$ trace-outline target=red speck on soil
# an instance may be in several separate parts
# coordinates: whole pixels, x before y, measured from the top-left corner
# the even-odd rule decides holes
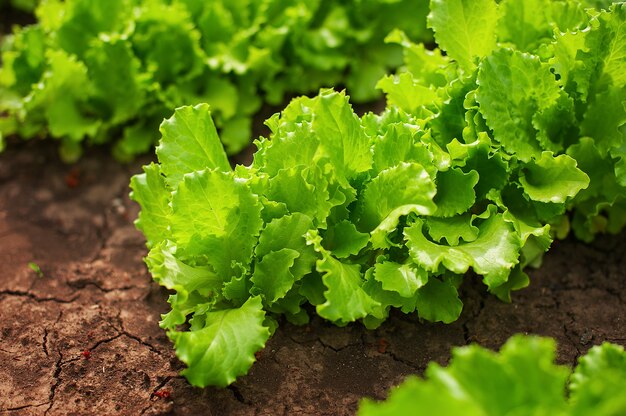
[[[386,352],[389,345],[388,341],[384,338],[380,338],[378,341],[378,351],[380,354],[384,354]]]
[[[91,352],[88,350],[86,349],[82,351],[81,354],[82,357],[87,360],[91,358]]]
[[[76,168],[72,168],[72,169],[65,177],[65,182],[68,187],[73,189],[74,188],[78,187],[80,183],[80,173],[78,169]]]
[[[171,394],[172,393],[168,390],[164,390],[166,389],[162,390],[159,390],[155,392],[154,391],[154,396],[156,396],[158,398],[165,399],[170,398]]]

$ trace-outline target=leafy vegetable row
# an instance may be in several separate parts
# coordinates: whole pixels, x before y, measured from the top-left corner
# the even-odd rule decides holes
[[[531,164],[514,177],[503,169],[489,173],[492,181],[508,185],[496,187],[487,198],[535,229],[541,224],[550,223],[555,231],[564,236],[570,227],[563,213],[563,197],[552,193],[569,192],[558,171],[548,167],[549,154],[560,154],[563,161],[569,156],[590,177],[590,184],[570,202],[575,208],[572,226],[578,238],[589,242],[597,232],[618,232],[626,222],[626,4],[605,2],[605,9],[585,9],[586,2],[570,1],[507,0],[497,4],[492,0],[464,1],[432,0],[429,23],[445,56],[438,50],[432,52],[412,43],[400,32],[393,33],[387,40],[405,45],[406,72],[384,78],[377,85],[386,92],[389,104],[412,114],[436,142],[450,151],[453,159],[486,137],[492,143],[491,153],[513,164]],[[540,175],[530,166],[542,166],[549,170]],[[527,197],[519,199],[515,194],[521,185]],[[533,231],[534,238],[543,239],[543,232]],[[573,188],[567,196],[575,196]]]
[[[359,416],[431,415],[456,416],[553,415],[557,416],[578,415],[616,416],[626,414],[626,396],[622,393],[626,382],[626,354],[623,347],[608,343],[591,348],[587,354],[581,357],[575,371],[554,364],[555,342],[551,339],[516,335],[510,339],[497,354],[475,345],[454,349],[451,363],[446,369],[432,362],[426,370],[426,378],[410,377],[398,387],[392,390],[388,399],[380,404],[366,399],[360,404]]]
[[[395,27],[403,27],[416,40],[430,39],[431,35],[424,25],[429,3],[424,0],[352,0],[341,2],[314,0],[211,1],[195,0],[45,0],[35,9],[39,24],[19,29],[4,42],[0,75],[0,149],[3,135],[16,133],[25,138],[48,135],[61,141],[61,154],[67,161],[79,158],[84,141],[99,143],[116,140],[115,155],[122,160],[147,151],[157,138],[155,133],[160,122],[176,106],[203,101],[210,102],[227,151],[235,154],[250,142],[251,118],[264,102],[279,104],[287,94],[306,93],[324,86],[345,83],[359,102],[379,97],[373,85],[389,68],[399,65],[402,59],[399,47],[384,44],[383,39]]]
[[[589,239],[599,231],[618,231],[626,222],[624,162],[624,96],[625,4],[617,4],[604,11],[584,9],[578,1],[554,1],[525,13],[526,0],[490,1],[432,0],[429,21],[445,54],[412,44],[398,31],[388,38],[405,46],[406,71],[378,82],[390,102],[384,114],[357,117],[344,94],[324,89],[317,97],[294,99],[281,113],[269,118],[270,138],[260,138],[252,166],[231,168],[221,145],[207,105],[180,108],[161,127],[162,139],[156,151],[159,161],[132,179],[133,198],[143,207],[136,225],[145,233],[150,251],[146,263],[157,282],[175,292],[169,300],[172,309],[161,322],[188,368],[183,372],[193,385],[227,385],[247,371],[282,315],[295,324],[308,321],[306,303],[314,306],[318,315],[341,326],[360,319],[370,329],[384,321],[393,307],[431,321],[453,322],[463,308],[457,289],[469,269],[480,275],[488,290],[503,300],[510,300],[510,292],[529,284],[523,267],[538,264],[553,238],[567,235],[570,225],[567,209],[575,210],[572,225],[578,237]]]

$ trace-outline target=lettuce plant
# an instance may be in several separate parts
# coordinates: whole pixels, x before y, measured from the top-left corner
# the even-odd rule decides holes
[[[179,357],[189,366],[183,373],[193,385],[228,385],[249,368],[282,315],[293,323],[306,323],[312,307],[319,316],[341,326],[360,319],[369,329],[383,323],[392,307],[430,321],[453,322],[463,309],[457,290],[468,270],[481,277],[489,292],[508,302],[511,292],[529,284],[523,267],[537,265],[555,237],[564,237],[569,229],[568,210],[574,209],[574,229],[585,239],[602,230],[615,231],[623,225],[624,176],[621,169],[624,141],[622,120],[610,112],[595,131],[589,126],[605,93],[621,105],[613,112],[623,111],[623,84],[619,70],[624,43],[624,4],[585,11],[579,2],[554,2],[541,8],[546,15],[524,14],[521,0],[495,1],[432,1],[430,23],[445,54],[414,45],[399,31],[388,38],[405,46],[406,71],[378,82],[388,98],[388,108],[380,115],[356,116],[345,94],[323,89],[317,97],[299,97],[267,121],[271,137],[258,139],[252,165],[231,168],[207,105],[181,107],[161,127],[162,138],[157,150],[158,161],[131,180],[132,196],[142,207],[137,224],[146,237],[150,251],[146,261],[155,280],[174,292],[169,299],[171,310],[160,323],[174,343]],[[513,23],[524,26],[517,32],[507,26]]]
[[[561,416],[580,416],[584,415],[613,416],[626,414],[626,396],[622,393],[626,382],[626,354],[622,346],[607,343],[591,348],[586,355],[580,357],[578,365],[573,371],[566,367],[554,364],[555,344],[553,339],[517,335],[511,338],[498,353],[473,345],[454,349],[451,362],[446,368],[434,363],[429,364],[424,379],[412,376],[391,391],[388,400],[378,403],[367,399],[362,401],[358,414],[362,416],[428,415],[455,416],[459,415],[476,416],[550,415]]]
[[[511,291],[528,283],[522,267],[550,242],[548,226],[529,223],[486,198],[490,191],[514,182],[525,169],[548,180],[533,185],[532,190],[541,195],[552,194],[552,208],[562,210],[578,191],[588,185],[588,178],[569,156],[544,153],[538,161],[514,163],[490,152],[491,142],[486,135],[473,145],[462,147],[467,155],[453,157],[403,111],[388,110],[381,116],[355,116],[345,95],[328,90],[313,98],[301,97],[266,122],[273,132],[270,138],[257,141],[258,150],[250,167],[239,166],[231,169],[206,105],[179,108],[160,128],[163,136],[157,150],[159,164],[152,164],[132,179],[133,198],[143,207],[136,225],[145,233],[150,251],[146,261],[155,280],[176,293],[169,298],[172,309],[161,322],[174,342],[180,358],[190,366],[184,373],[193,385],[227,385],[251,365],[255,352],[263,346],[280,313],[296,324],[309,320],[304,304],[312,304],[320,316],[341,326],[359,319],[370,328],[381,324],[393,306],[432,321],[452,322],[459,316],[462,305],[456,289],[469,268],[480,274],[490,291],[507,300]],[[496,177],[501,170],[508,176],[504,183]]]
[[[195,0],[45,0],[36,9],[38,24],[19,29],[4,42],[0,72],[0,137],[15,133],[24,138],[48,136],[61,140],[61,154],[68,161],[79,157],[83,142],[99,143],[117,140],[114,154],[123,160],[148,150],[158,137],[156,133],[159,124],[174,107],[203,101],[210,102],[227,151],[235,154],[250,142],[252,117],[264,102],[277,105],[289,94],[304,93],[340,83],[346,84],[355,99],[365,101],[378,98],[375,83],[388,69],[402,63],[400,47],[384,44],[384,37],[395,27],[402,27],[416,40],[429,40],[431,35],[424,25],[429,3],[425,0],[352,0],[341,2],[314,0],[211,1]]]
[[[400,31],[388,36],[388,41],[404,44],[406,72],[384,77],[378,85],[386,92],[389,104],[416,116],[438,144],[461,157],[484,136],[488,137],[494,154],[513,163],[531,163],[513,182],[505,171],[494,172],[491,180],[510,183],[487,196],[490,200],[528,224],[550,223],[563,235],[572,227],[578,238],[589,242],[597,232],[618,232],[626,223],[626,9],[625,3],[598,2],[598,8],[585,9],[587,3],[573,0],[549,2],[514,0],[445,1],[433,0],[428,20],[440,48],[429,52],[421,45],[412,44]],[[571,225],[559,205],[562,199],[551,194],[552,190],[542,194],[539,188],[550,185],[565,192],[567,185],[533,170],[539,166],[556,174],[547,164],[548,154],[569,156],[590,178],[590,185],[572,201],[575,211]],[[533,236],[542,238],[535,230]]]

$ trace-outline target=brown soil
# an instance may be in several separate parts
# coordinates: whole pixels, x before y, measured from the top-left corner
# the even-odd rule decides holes
[[[24,25],[32,23],[35,21],[33,14],[22,11],[11,7],[9,0],[0,0],[0,40],[2,35],[11,31],[13,25]]]
[[[572,240],[556,243],[541,269],[531,272],[532,286],[516,294],[512,305],[507,305],[486,294],[477,278],[470,278],[462,289],[466,306],[460,320],[452,325],[421,323],[415,317],[396,314],[377,331],[367,331],[358,323],[341,329],[315,318],[309,326],[298,327],[283,323],[248,374],[228,389],[192,389],[178,373],[181,368],[164,333],[158,328],[159,314],[167,311],[166,293],[151,281],[141,260],[145,253],[143,238],[131,224],[139,208],[128,199],[128,180],[147,159],[122,167],[101,151],[91,151],[73,168],[58,161],[55,143],[16,143],[0,156],[0,358],[0,414],[90,414],[335,415],[354,414],[361,396],[383,398],[388,388],[399,383],[407,374],[422,372],[428,361],[446,362],[451,347],[476,342],[496,349],[513,333],[521,332],[555,336],[559,343],[559,362],[571,364],[588,348],[605,340],[626,344],[626,259],[626,235],[600,238],[590,246]],[[29,267],[29,261],[41,266],[42,276]]]

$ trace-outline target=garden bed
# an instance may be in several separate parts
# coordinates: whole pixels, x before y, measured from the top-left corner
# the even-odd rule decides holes
[[[367,331],[360,323],[339,328],[318,319],[301,328],[283,322],[248,374],[226,389],[194,389],[177,373],[182,369],[165,334],[158,326],[159,314],[167,311],[167,292],[152,282],[141,259],[146,253],[142,236],[132,224],[139,208],[128,199],[128,180],[148,159],[121,166],[103,150],[92,150],[75,166],[64,165],[57,157],[55,143],[12,143],[0,157],[0,326],[0,412],[23,414],[161,414],[265,415],[302,414],[333,415],[354,414],[361,396],[383,398],[390,386],[398,384],[407,374],[422,372],[429,360],[446,363],[451,347],[474,342],[496,349],[512,334],[520,332],[552,336],[559,342],[559,362],[573,365],[580,354],[605,340],[626,345],[626,257],[626,235],[602,236],[589,246],[572,239],[555,243],[539,270],[530,270],[531,286],[514,294],[511,306],[486,293],[477,276],[460,288],[465,307],[460,319],[452,325],[421,323],[415,317],[395,314],[376,331]],[[29,266],[30,261],[40,267],[41,274]]]
[[[592,346],[605,341],[626,345],[626,234],[599,237],[592,245],[571,239],[555,242],[539,270],[529,270],[531,286],[514,294],[511,306],[488,294],[477,276],[466,281],[460,290],[465,307],[459,321],[449,325],[420,322],[416,317],[395,313],[376,331],[368,331],[359,323],[340,328],[315,317],[309,325],[298,327],[283,321],[248,374],[226,389],[194,389],[178,373],[183,368],[159,324],[160,314],[168,311],[167,291],[153,283],[142,260],[146,253],[143,237],[132,224],[140,208],[128,198],[130,176],[140,171],[148,157],[123,166],[113,160],[106,149],[91,149],[74,167],[62,163],[57,156],[57,143],[13,141],[0,157],[0,356],[0,414],[72,414],[353,415],[362,396],[384,399],[390,386],[397,385],[408,374],[421,373],[429,361],[447,362],[452,347],[475,342],[496,350],[512,334],[521,332],[555,337],[559,344],[558,362],[571,365]],[[32,16],[2,9],[0,13],[0,33],[8,32],[11,24],[32,22]],[[263,119],[278,108],[267,109],[258,119]],[[249,161],[249,154],[235,160]]]

